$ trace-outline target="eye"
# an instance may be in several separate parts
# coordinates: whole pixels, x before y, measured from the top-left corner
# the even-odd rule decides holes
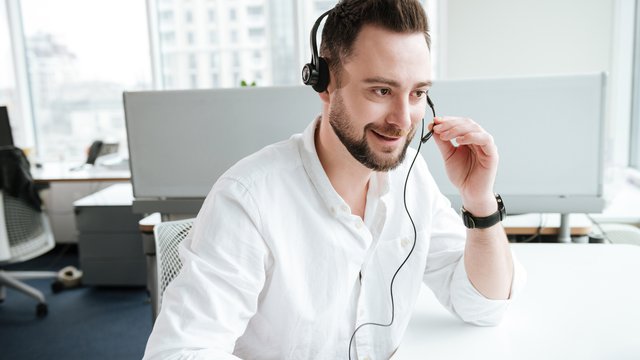
[[[414,96],[418,98],[420,98],[425,97],[428,93],[428,91],[424,90],[417,90],[415,91],[414,92]]]
[[[374,89],[374,91],[377,95],[384,96],[388,95],[390,93],[390,89],[386,88],[377,88],[379,89]]]

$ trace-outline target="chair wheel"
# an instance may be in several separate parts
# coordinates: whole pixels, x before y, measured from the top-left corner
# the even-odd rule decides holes
[[[51,285],[52,292],[55,294],[59,293],[60,292],[64,289],[64,284],[60,281],[54,281]]]
[[[48,308],[46,303],[39,303],[36,308],[36,314],[38,318],[42,318],[46,316],[48,313]]]

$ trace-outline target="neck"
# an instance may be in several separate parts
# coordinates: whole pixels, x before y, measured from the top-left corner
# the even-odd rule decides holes
[[[323,116],[315,133],[315,145],[318,156],[323,168],[336,192],[341,196],[350,207],[353,214],[364,218],[364,212],[366,205],[366,196],[370,178],[374,171],[365,167],[352,156],[336,136],[327,119]]]

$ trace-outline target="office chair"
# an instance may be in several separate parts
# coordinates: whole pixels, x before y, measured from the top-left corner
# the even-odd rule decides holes
[[[179,273],[182,265],[178,252],[178,246],[188,235],[195,219],[189,219],[163,222],[154,226],[154,232],[156,260],[156,284],[150,286],[153,315],[154,321],[160,310],[163,294],[169,284]]]
[[[26,261],[42,255],[52,249],[55,245],[53,235],[47,218],[44,212],[39,212],[21,198],[11,196],[0,189],[0,266]],[[44,293],[19,280],[57,278],[57,272],[49,271],[5,271],[0,269],[0,302],[4,300],[6,293],[6,287],[10,287],[27,295],[37,300],[36,313],[38,317],[46,317],[48,310]]]

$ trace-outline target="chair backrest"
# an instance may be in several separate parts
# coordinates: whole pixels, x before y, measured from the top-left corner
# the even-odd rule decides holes
[[[182,263],[179,257],[178,248],[179,244],[185,239],[191,230],[193,223],[195,219],[190,219],[162,222],[154,227],[154,233],[156,252],[157,289],[158,293],[157,300],[157,308],[159,312],[162,301],[162,297],[165,290],[169,284],[178,274],[182,266]]]
[[[6,264],[25,261],[39,256],[52,249],[55,245],[53,234],[47,217],[45,213],[37,211],[24,200],[20,198],[11,196],[0,190],[0,263]]]

